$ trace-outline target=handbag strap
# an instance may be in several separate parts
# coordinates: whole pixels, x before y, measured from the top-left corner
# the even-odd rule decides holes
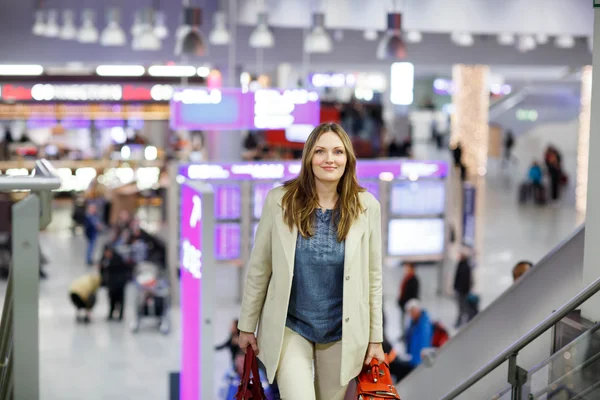
[[[266,398],[264,392],[261,382],[260,377],[257,358],[251,346],[248,346],[245,357],[244,366],[237,397],[242,400],[262,400]]]

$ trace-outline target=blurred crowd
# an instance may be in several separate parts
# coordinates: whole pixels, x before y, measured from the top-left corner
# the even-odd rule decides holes
[[[73,214],[75,224],[81,224],[87,241],[86,263],[91,270],[75,280],[70,287],[70,297],[76,309],[76,321],[88,323],[91,319],[91,314],[96,302],[96,294],[101,287],[105,287],[108,299],[107,320],[123,321],[126,306],[125,296],[127,284],[133,283],[136,289],[135,316],[132,325],[132,330],[138,330],[141,316],[153,314],[158,318],[160,331],[168,331],[166,316],[168,301],[168,283],[166,277],[164,247],[157,238],[143,230],[140,225],[140,221],[125,210],[121,210],[114,222],[110,224],[110,201],[105,197],[97,184],[93,184],[87,192],[83,204],[76,207]]]

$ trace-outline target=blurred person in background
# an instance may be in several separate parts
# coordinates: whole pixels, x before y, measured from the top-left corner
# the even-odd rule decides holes
[[[534,201],[539,205],[544,205],[546,202],[546,197],[545,188],[543,184],[543,172],[541,167],[537,161],[534,161],[531,166],[528,173],[529,183],[531,186],[531,192],[533,193]]]
[[[84,222],[84,229],[85,235],[88,241],[88,244],[86,252],[86,261],[88,266],[92,266],[94,263],[94,252],[98,236],[104,227],[97,213],[97,207],[95,203],[91,203],[87,205],[85,217]]]
[[[461,180],[464,181],[466,180],[467,171],[462,159],[463,152],[461,143],[457,142],[455,146],[452,150],[452,155],[454,163],[455,168],[458,168],[460,171]]]
[[[239,347],[239,331],[237,327],[238,319],[234,319],[231,326],[230,330],[230,334],[226,341],[219,345],[215,346],[215,350],[218,351],[225,349],[229,349],[231,358],[233,364],[235,361],[235,356],[238,351]]]
[[[406,309],[410,316],[410,323],[405,337],[406,353],[405,359],[401,360],[400,364],[397,368],[398,380],[400,381],[410,373],[410,372],[421,364],[423,351],[432,347],[433,329],[433,325],[426,310],[422,306],[418,300],[412,299],[406,305]]]
[[[513,267],[512,272],[513,278],[513,282],[517,282],[525,273],[531,269],[533,265],[531,262],[527,261],[520,261]]]
[[[134,265],[136,265],[147,260],[148,256],[148,244],[143,236],[142,231],[139,225],[139,221],[133,221],[131,225],[131,230],[126,242],[129,248],[129,261]]]
[[[102,273],[105,277],[109,300],[109,310],[107,318],[109,320],[113,319],[115,311],[119,310],[118,318],[120,322],[123,319],[125,303],[125,288],[131,276],[130,267],[116,251],[110,246],[106,246],[104,250],[100,266]]]
[[[464,323],[469,321],[471,317],[470,305],[468,301],[468,297],[473,285],[472,269],[466,252],[461,252],[460,258],[456,268],[454,283],[454,289],[456,294],[457,304],[457,319],[455,325],[457,329]]]
[[[554,152],[550,152],[546,159],[546,163],[548,170],[548,174],[550,181],[550,191],[552,201],[557,201],[560,197],[560,191],[561,181],[563,174],[560,162],[558,155]]]
[[[91,313],[96,301],[96,294],[101,285],[101,277],[96,273],[92,274],[88,274],[75,279],[72,283],[69,289],[69,294],[72,302],[76,309],[76,322],[80,322],[89,323],[91,320]]]
[[[510,164],[512,157],[512,151],[514,147],[515,143],[515,139],[512,131],[511,130],[507,130],[505,134],[504,143],[504,155],[502,164],[503,166],[510,165]]]
[[[400,309],[401,317],[401,323],[402,331],[405,331],[406,313],[405,307],[407,302],[413,299],[419,299],[420,283],[415,271],[415,267],[414,263],[404,263],[404,274],[400,286],[398,302],[398,305]]]

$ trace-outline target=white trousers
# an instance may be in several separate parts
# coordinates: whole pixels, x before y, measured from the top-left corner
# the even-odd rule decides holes
[[[282,400],[343,400],[347,389],[348,385],[340,386],[341,354],[342,346],[341,341],[328,344],[316,344],[308,340],[286,327],[284,337],[280,361],[276,376],[277,382]]]

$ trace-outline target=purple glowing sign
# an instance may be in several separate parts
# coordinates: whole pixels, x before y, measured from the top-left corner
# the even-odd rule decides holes
[[[201,357],[200,351],[201,335],[201,326],[202,320],[201,315],[202,235],[201,194],[189,186],[184,184],[181,188],[180,241],[180,258],[181,278],[180,282],[181,300],[182,342],[180,388],[180,400],[198,400],[200,396],[200,379],[201,369],[200,365]]]
[[[213,163],[189,164],[180,166],[179,174],[186,178],[194,180],[286,180],[296,177],[300,171],[300,161],[280,162],[268,162]],[[423,161],[400,159],[386,159],[382,160],[357,160],[357,173],[358,179],[381,179],[385,180],[402,179],[416,180],[423,178],[445,178],[448,174],[448,164],[443,161]]]
[[[218,220],[224,220],[239,219],[241,215],[241,191],[239,185],[230,184],[226,185],[215,185],[215,218]]]
[[[219,261],[233,260],[238,259],[241,255],[241,226],[237,223],[220,223],[215,225],[215,259]]]
[[[264,203],[269,192],[271,190],[276,186],[276,184],[270,183],[260,183],[254,185],[253,190],[253,214],[255,219],[259,219],[261,215]]]
[[[378,200],[379,200],[379,182],[376,180],[370,180],[364,181],[366,180],[360,180],[359,183],[362,186]]]
[[[317,126],[320,122],[320,102],[317,92],[300,89],[283,90],[275,89],[261,89],[253,92],[235,88],[213,89],[196,87],[176,90],[171,101],[171,116],[170,123],[172,129],[203,130],[210,130],[283,129],[293,126]]]

